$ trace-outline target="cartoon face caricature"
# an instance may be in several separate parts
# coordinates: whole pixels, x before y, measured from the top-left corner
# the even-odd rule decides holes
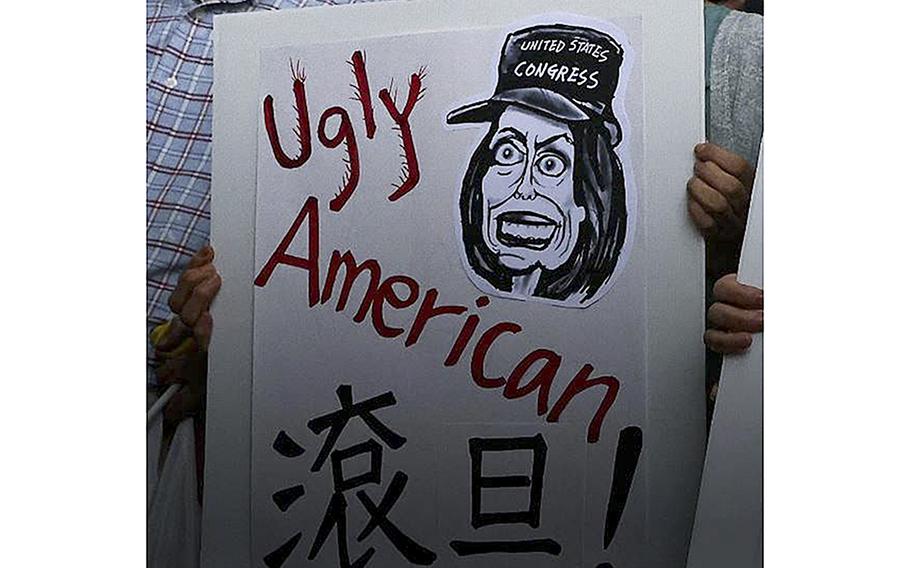
[[[611,106],[618,81],[623,52],[618,43],[605,33],[582,27],[554,25],[531,27],[508,35],[499,62],[499,82],[492,98],[454,110],[446,117],[449,124],[488,123],[489,130],[471,157],[462,183],[459,204],[465,258],[476,284],[512,298],[534,298],[570,306],[587,306],[598,299],[600,291],[615,272],[626,236],[627,222],[626,192],[622,167],[615,150],[621,139],[621,128]]]

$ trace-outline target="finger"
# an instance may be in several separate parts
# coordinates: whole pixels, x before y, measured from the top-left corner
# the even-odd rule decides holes
[[[181,274],[176,288],[172,293],[168,301],[170,309],[175,313],[180,313],[183,309],[185,304],[197,286],[216,275],[217,272],[213,264],[209,263],[202,266],[188,269]]]
[[[221,286],[221,277],[216,273],[212,277],[195,287],[183,307],[180,313],[180,317],[187,326],[194,328],[201,314],[209,309],[211,303]]]
[[[736,274],[727,274],[716,282],[714,288],[714,301],[721,302],[745,309],[763,309],[763,289],[757,288],[739,283],[736,279]]]
[[[711,217],[713,225],[710,229],[702,230],[703,236],[707,239],[715,238],[727,241],[741,241],[745,226],[744,222],[733,210],[725,200],[721,205],[711,204],[712,195],[719,196],[720,194],[704,186],[704,182],[694,177],[690,181],[690,201],[695,202],[689,204],[690,215],[698,214],[692,211],[696,205],[707,215]]]
[[[211,337],[213,325],[213,320],[211,315],[208,311],[204,311],[199,317],[193,330],[197,343],[202,351],[206,353]]]
[[[712,143],[703,143],[695,146],[695,154],[700,160],[713,162],[725,171],[742,181],[745,184],[751,186],[751,182],[745,183],[753,175],[751,166],[746,159],[733,152]]]
[[[172,319],[168,325],[168,333],[155,347],[157,351],[166,352],[172,351],[178,347],[188,335],[191,331],[178,317]]]
[[[693,176],[688,182],[687,187],[689,195],[708,213],[717,220],[732,212],[730,204],[724,195],[710,186],[704,181],[696,176]]]
[[[718,329],[731,332],[743,332],[758,333],[763,330],[763,310],[748,310],[740,308],[720,302],[716,302],[710,306],[707,314],[707,318],[712,327]]]
[[[193,268],[198,267],[210,262],[214,259],[214,251],[211,245],[207,244],[198,251],[191,258],[187,268]]]
[[[730,354],[741,353],[747,350],[752,344],[752,338],[751,334],[744,332],[738,332],[734,333],[711,329],[704,333],[704,344],[713,351],[722,354]]]
[[[739,179],[724,170],[716,163],[709,161],[696,160],[695,165],[695,174],[709,186],[723,194],[731,204],[734,210],[741,215],[746,209],[748,201],[748,197],[745,186]]]
[[[702,233],[707,235],[713,233],[716,226],[716,222],[693,198],[689,198],[687,204],[690,217],[696,226]]]

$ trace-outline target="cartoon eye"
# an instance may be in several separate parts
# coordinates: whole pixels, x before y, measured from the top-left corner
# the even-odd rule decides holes
[[[555,154],[544,154],[537,160],[536,165],[537,169],[544,175],[551,177],[556,177],[560,175],[565,171],[567,164],[563,158]]]
[[[495,149],[494,158],[495,164],[507,166],[518,164],[523,160],[523,153],[513,143],[506,141],[499,144]]]

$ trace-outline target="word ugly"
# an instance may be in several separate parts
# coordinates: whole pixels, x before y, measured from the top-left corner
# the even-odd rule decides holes
[[[424,93],[423,83],[426,73],[424,67],[410,76],[406,101],[401,109],[397,107],[392,85],[379,91],[379,101],[394,123],[393,129],[398,132],[401,148],[401,174],[388,199],[393,202],[404,196],[416,187],[420,178],[420,170],[409,117]],[[361,176],[360,155],[356,133],[350,115],[346,109],[340,106],[332,106],[323,112],[318,122],[317,135],[320,143],[329,150],[343,145],[345,154],[343,159],[346,169],[336,195],[329,203],[330,211],[340,212],[358,187]],[[285,169],[294,169],[303,167],[312,155],[312,135],[306,89],[306,76],[301,68],[291,62],[292,88],[295,102],[296,124],[294,128],[297,145],[295,156],[290,155],[282,148],[275,117],[274,100],[271,94],[265,97],[263,103],[263,114],[265,126],[272,152],[277,163]],[[354,75],[354,94],[352,98],[360,103],[367,139],[374,139],[377,128],[373,99],[370,89],[365,60],[362,51],[354,51],[348,63]],[[338,126],[331,135],[329,122],[337,116]]]

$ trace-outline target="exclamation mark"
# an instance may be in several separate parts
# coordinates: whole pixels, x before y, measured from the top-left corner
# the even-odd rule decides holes
[[[628,426],[621,431],[615,457],[611,490],[606,513],[603,545],[605,552],[612,542],[621,519],[633,481],[642,447],[642,430],[636,426]],[[614,568],[610,562],[598,564],[597,568]]]

